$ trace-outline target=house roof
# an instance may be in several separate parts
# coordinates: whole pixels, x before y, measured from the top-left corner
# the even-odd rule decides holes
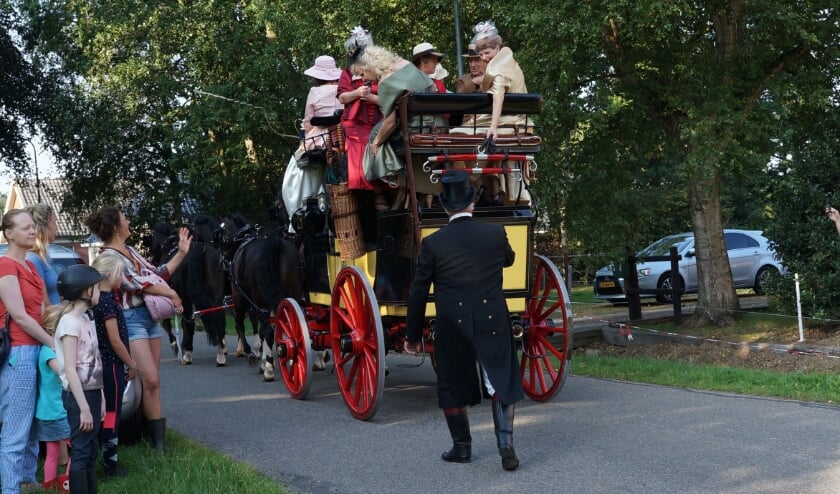
[[[89,233],[87,228],[83,226],[81,218],[72,217],[64,213],[61,208],[64,197],[69,192],[68,182],[61,178],[45,178],[38,181],[30,179],[23,180],[16,179],[11,188],[6,204],[4,213],[10,209],[21,208],[41,202],[49,205],[57,215],[58,230],[56,235],[56,239],[77,240],[85,238]]]

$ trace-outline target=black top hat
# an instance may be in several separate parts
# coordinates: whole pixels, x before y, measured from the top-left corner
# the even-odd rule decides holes
[[[455,170],[444,174],[441,180],[443,191],[437,196],[440,202],[447,211],[460,211],[467,208],[473,202],[476,192],[475,188],[469,185],[469,175],[466,171],[460,170]]]

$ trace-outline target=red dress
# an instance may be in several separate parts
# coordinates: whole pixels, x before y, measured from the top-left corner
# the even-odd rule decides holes
[[[362,164],[364,154],[372,128],[383,118],[378,105],[371,104],[362,99],[358,99],[345,105],[342,117],[342,123],[345,133],[345,146],[348,169],[348,189],[356,189],[370,190],[374,187],[365,179]],[[345,92],[354,91],[365,82],[360,78],[353,79],[350,68],[346,68],[342,72],[338,85],[337,96]],[[376,84],[370,88],[372,93],[376,95]]]
[[[11,258],[2,255],[0,259],[0,277],[12,275],[17,278],[27,314],[41,324],[44,295],[44,285],[34,265],[29,261],[25,261],[28,269]],[[26,332],[12,319],[10,323],[10,332],[13,346],[34,345],[40,345],[40,342]],[[1,324],[5,324],[6,306],[0,300],[0,314],[5,319]]]

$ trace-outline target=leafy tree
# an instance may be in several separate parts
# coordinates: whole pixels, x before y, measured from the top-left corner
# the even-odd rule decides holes
[[[563,140],[560,162],[567,166],[558,174],[563,186],[566,219],[572,235],[583,234],[587,223],[618,232],[634,230],[648,233],[647,227],[674,229],[679,223],[690,222],[696,236],[700,290],[695,322],[727,323],[729,311],[738,308],[722,234],[724,213],[737,213],[734,209],[724,211],[722,195],[728,184],[763,175],[786,130],[777,120],[791,90],[806,94],[824,82],[824,67],[836,64],[838,43],[837,10],[825,2],[783,1],[749,2],[741,0],[639,2],[623,0],[583,2],[561,1],[550,14],[533,2],[520,2],[509,15],[526,23],[517,29],[545,47],[534,72],[529,72],[529,85],[537,77],[567,115],[557,122],[570,138]],[[589,231],[581,237],[594,240],[595,234]]]
[[[0,64],[3,68],[0,72],[0,159],[16,174],[27,169],[26,140],[31,133],[26,124],[40,118],[37,102],[38,87],[36,78],[28,62],[20,51],[15,39],[21,28],[16,21],[16,17],[8,5],[0,2]]]

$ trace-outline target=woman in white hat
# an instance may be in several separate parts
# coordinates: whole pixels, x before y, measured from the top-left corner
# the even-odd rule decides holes
[[[412,53],[412,61],[416,67],[432,79],[435,83],[439,93],[447,93],[443,80],[448,76],[448,72],[440,63],[445,56],[443,53],[438,52],[432,44],[427,42],[423,42],[414,47]]]
[[[304,71],[304,74],[314,79],[314,84],[308,94],[302,126],[304,133],[304,140],[287,166],[282,185],[282,194],[285,207],[290,217],[301,207],[305,205],[306,199],[323,194],[323,169],[319,166],[302,167],[304,153],[311,150],[325,147],[328,129],[311,125],[312,117],[324,117],[334,115],[335,111],[344,108],[337,98],[336,89],[342,71],[337,66],[334,58],[327,55],[317,57],[313,66]]]

